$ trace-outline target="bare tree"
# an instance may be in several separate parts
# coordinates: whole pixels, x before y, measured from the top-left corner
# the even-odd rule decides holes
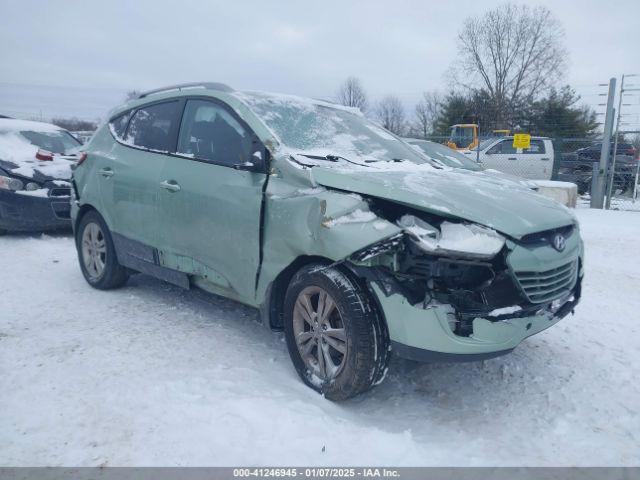
[[[440,96],[437,92],[424,92],[422,98],[415,107],[415,120],[412,126],[412,131],[421,138],[425,138],[434,132],[435,128],[435,124],[439,116],[441,108],[442,100]]]
[[[506,120],[509,113],[521,105],[529,103],[542,94],[562,76],[565,65],[566,51],[563,45],[564,32],[561,25],[546,7],[531,8],[525,5],[506,4],[498,7],[477,18],[468,18],[458,38],[458,59],[454,66],[454,78],[460,86],[470,89],[484,89],[488,91],[497,113],[497,125]]]
[[[351,76],[346,79],[340,87],[337,93],[337,99],[339,103],[346,106],[358,108],[363,112],[367,111],[368,103],[367,96],[362,85],[360,80],[356,77]]]
[[[379,102],[376,111],[376,115],[383,127],[395,134],[401,136],[404,134],[406,126],[405,117],[405,112],[402,103],[398,97],[392,95],[388,95]]]

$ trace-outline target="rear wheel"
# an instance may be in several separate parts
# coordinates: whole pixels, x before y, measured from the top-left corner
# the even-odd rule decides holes
[[[336,268],[317,265],[312,265],[304,268],[293,277],[285,296],[285,333],[289,352],[297,372],[305,383],[331,400],[343,400],[368,390],[383,378],[389,358],[389,344],[388,335],[378,311],[368,292],[362,288],[348,275]]]
[[[96,289],[112,289],[122,286],[127,280],[129,276],[126,269],[118,263],[111,235],[102,217],[96,211],[90,211],[83,216],[76,231],[76,244],[81,270],[88,283]]]

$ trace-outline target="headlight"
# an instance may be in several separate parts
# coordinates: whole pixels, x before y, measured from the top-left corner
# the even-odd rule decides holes
[[[488,259],[496,255],[503,247],[505,243],[505,238],[490,228],[475,224],[467,223],[454,223],[446,221],[442,222],[439,229],[412,215],[405,215],[396,222],[412,239],[417,247],[426,252],[435,254],[459,256]]]
[[[22,181],[11,177],[4,176],[0,176],[0,189],[11,190],[13,191],[22,190],[24,185]]]

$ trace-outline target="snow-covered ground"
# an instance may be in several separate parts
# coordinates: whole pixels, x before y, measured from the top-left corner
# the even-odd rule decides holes
[[[578,210],[587,247],[587,273],[583,300],[576,313],[554,327],[524,342],[511,355],[479,363],[425,365],[394,359],[386,382],[365,395],[343,404],[333,404],[302,385],[290,363],[282,335],[270,333],[256,323],[253,309],[196,291],[184,291],[144,276],[135,276],[124,289],[110,292],[93,291],[83,280],[77,265],[71,236],[0,236],[0,465],[223,465],[246,464],[514,465],[639,465],[640,457],[640,213]]]

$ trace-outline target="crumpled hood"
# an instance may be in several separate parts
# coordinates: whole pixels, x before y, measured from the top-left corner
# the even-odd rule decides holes
[[[509,236],[517,238],[532,233],[568,225],[574,222],[573,214],[564,206],[525,188],[519,188],[456,170],[440,170],[427,166],[417,165],[410,167],[401,165],[384,168],[343,168],[316,166],[311,169],[312,179],[318,184],[329,187],[393,201],[427,212],[444,216],[462,219],[490,227]]]

